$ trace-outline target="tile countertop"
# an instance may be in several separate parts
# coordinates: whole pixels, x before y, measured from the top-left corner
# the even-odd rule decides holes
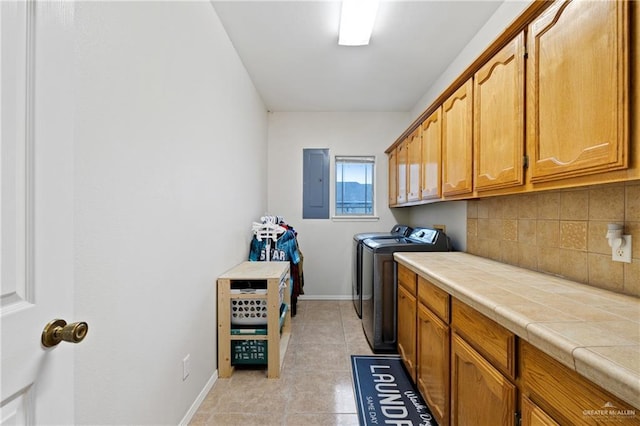
[[[581,284],[554,276],[528,270],[461,252],[435,253],[415,253],[403,252],[393,254],[396,260],[426,278],[442,289],[550,355],[562,363],[635,407],[640,409],[640,299]]]

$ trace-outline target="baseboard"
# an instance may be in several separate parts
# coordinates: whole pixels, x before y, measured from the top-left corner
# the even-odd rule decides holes
[[[353,301],[353,296],[349,295],[300,295],[297,300],[337,300],[335,301],[343,300]]]
[[[218,370],[215,370],[214,374],[210,378],[205,385],[181,421],[180,420],[179,426],[187,426],[190,422],[200,406],[215,383],[218,377]]]

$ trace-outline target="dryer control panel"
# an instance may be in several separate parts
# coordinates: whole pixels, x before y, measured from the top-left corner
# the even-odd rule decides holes
[[[420,243],[433,244],[436,242],[441,231],[433,229],[425,228],[415,228],[408,238]]]

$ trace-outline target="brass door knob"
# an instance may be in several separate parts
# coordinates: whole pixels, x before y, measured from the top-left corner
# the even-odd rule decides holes
[[[88,332],[88,324],[85,322],[76,322],[68,324],[63,319],[55,319],[48,323],[42,332],[41,341],[44,347],[50,347],[55,346],[62,341],[73,343],[79,343],[85,338]]]

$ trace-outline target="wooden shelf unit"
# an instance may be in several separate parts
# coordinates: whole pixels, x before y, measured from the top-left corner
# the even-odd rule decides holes
[[[290,308],[291,298],[289,262],[255,262],[245,261],[226,272],[217,279],[218,363],[218,377],[227,378],[232,375],[234,368],[231,363],[232,358],[231,345],[231,340],[267,340],[267,378],[278,378],[288,344],[291,332],[291,314]],[[231,335],[231,299],[265,299],[265,294],[231,294],[232,281],[253,281],[262,280],[266,281],[267,293],[267,335]],[[283,301],[287,306],[284,322],[280,328],[280,284],[284,280],[286,284]]]

